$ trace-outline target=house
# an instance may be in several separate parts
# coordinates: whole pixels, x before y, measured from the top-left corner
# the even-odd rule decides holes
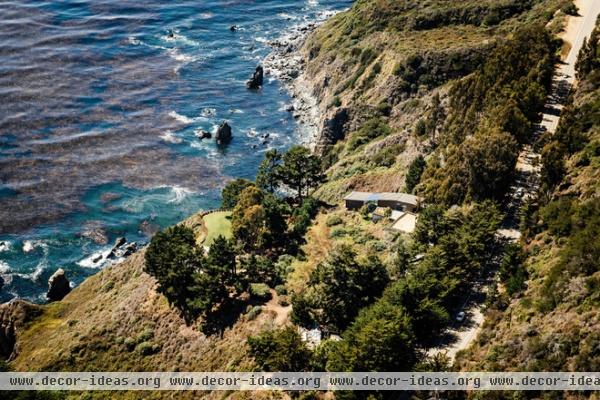
[[[414,213],[420,208],[421,199],[417,196],[404,193],[397,193],[385,192],[381,193],[363,192],[357,192],[353,191],[344,198],[346,208],[349,210],[357,210],[369,203],[374,203],[378,207],[389,208],[394,210]]]

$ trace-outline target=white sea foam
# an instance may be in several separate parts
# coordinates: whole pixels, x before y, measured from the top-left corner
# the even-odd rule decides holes
[[[130,36],[129,38],[128,36],[128,41],[131,45],[138,46],[141,44],[141,41],[138,39],[132,36]]]
[[[298,19],[298,16],[286,13],[279,13],[278,16],[283,19],[288,20],[294,20]]]
[[[12,245],[11,242],[7,241],[0,241],[0,252],[10,251]]]
[[[89,268],[98,268],[102,266],[106,262],[107,258],[111,251],[110,247],[104,249],[94,253],[87,257],[77,262],[78,266]]]
[[[163,36],[161,39],[165,41],[172,42],[177,42],[190,46],[200,46],[200,43],[192,39],[190,39],[184,35],[180,34],[178,30],[173,30],[172,34]]]
[[[211,12],[207,12],[199,14],[199,18],[204,20],[212,18],[215,15]]]
[[[47,262],[45,258],[39,263],[38,263],[35,269],[29,276],[31,280],[35,281],[39,281],[39,279],[44,270],[47,268]]]
[[[9,264],[4,261],[0,260],[0,273],[5,274],[11,272],[11,268]]]
[[[195,120],[195,118],[191,118],[184,115],[180,114],[175,111],[171,111],[169,114],[169,116],[178,121],[185,124],[192,124]]]
[[[197,60],[197,57],[193,56],[189,54],[181,53],[178,49],[174,48],[172,48],[167,50],[167,53],[175,60],[186,64],[189,63],[193,62]]]
[[[207,118],[216,116],[217,112],[215,108],[206,107],[208,108],[204,108],[201,113],[201,116]]]
[[[178,144],[182,142],[182,139],[174,135],[172,131],[168,130],[159,136],[164,141],[169,143]]]
[[[188,196],[194,193],[195,192],[191,190],[184,187],[177,186],[173,186],[172,188],[171,186],[171,192],[174,197],[173,197],[166,203],[175,204],[179,204]]]
[[[47,252],[47,244],[42,241],[38,240],[27,240],[23,242],[22,252],[28,253],[32,251],[36,248],[40,248],[44,249],[45,252]]]

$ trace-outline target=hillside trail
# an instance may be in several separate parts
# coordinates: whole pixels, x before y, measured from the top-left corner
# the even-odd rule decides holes
[[[560,114],[571,90],[577,84],[575,66],[579,52],[583,45],[585,39],[591,35],[600,12],[600,0],[574,0],[575,5],[580,9],[578,15],[568,17],[564,31],[559,36],[571,48],[556,67],[551,90],[544,108],[541,121],[535,127],[533,134],[532,143],[544,132],[555,133],[560,119]],[[516,167],[517,172],[515,182],[511,189],[510,198],[506,218],[498,232],[499,236],[510,241],[519,240],[521,235],[519,230],[520,210],[525,201],[534,196],[539,186],[541,167],[541,155],[537,153],[532,145],[525,145],[519,155]],[[483,284],[478,284],[463,306],[466,317],[463,323],[454,322],[447,332],[440,346],[432,349],[427,353],[431,356],[441,353],[445,353],[453,364],[457,352],[468,348],[477,337],[484,321],[483,308],[487,286]]]

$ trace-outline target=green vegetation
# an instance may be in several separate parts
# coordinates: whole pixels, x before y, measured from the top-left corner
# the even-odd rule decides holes
[[[352,151],[376,138],[388,136],[391,132],[390,128],[385,121],[378,117],[375,117],[366,122],[362,127],[351,136],[347,144],[347,150]]]
[[[445,125],[447,146],[441,150],[447,160],[443,166],[434,162],[430,163],[425,173],[424,193],[431,201],[448,205],[459,204],[466,200],[477,201],[488,199],[501,200],[509,187],[521,144],[529,141],[528,136],[544,103],[551,80],[554,53],[557,45],[542,26],[532,26],[518,30],[512,39],[497,45],[492,53],[475,73],[453,85],[451,92],[451,112]]]
[[[222,236],[216,239],[207,257],[204,256],[202,250],[197,247],[193,231],[183,226],[176,226],[155,234],[145,254],[145,271],[155,277],[159,284],[158,290],[179,310],[189,323],[201,315],[206,315],[215,305],[220,303],[227,298],[228,292],[225,285],[229,283],[234,277],[234,273],[228,265],[221,262],[224,256],[234,254],[230,244]],[[226,248],[226,253],[220,255],[214,253]]]
[[[341,105],[348,114],[347,128],[321,158],[296,145],[287,152],[267,151],[254,182],[237,178],[223,189],[223,208],[232,211],[205,216],[207,254],[191,230],[180,225],[156,234],[145,253],[145,269],[154,279],[131,267],[111,267],[97,276],[94,286],[75,290],[73,304],[50,306],[26,331],[16,363],[20,367],[72,369],[85,365],[95,370],[139,369],[307,371],[369,371],[448,370],[447,358],[425,356],[452,322],[453,317],[482,278],[497,271],[498,284],[489,287],[486,324],[474,347],[458,356],[457,370],[596,370],[599,364],[597,328],[600,280],[598,267],[600,226],[597,174],[600,158],[598,84],[598,32],[584,46],[577,69],[582,82],[564,114],[557,133],[532,145],[543,150],[542,186],[537,197],[528,200],[523,210],[523,242],[507,245],[496,236],[518,153],[531,139],[530,134],[546,95],[558,45],[549,31],[560,24],[563,13],[573,11],[568,0],[360,1],[330,20],[306,41],[307,69],[323,102],[333,115]],[[412,236],[390,232],[386,223],[371,223],[371,205],[356,213],[334,207],[349,190],[403,191],[425,195],[427,206],[421,212]],[[309,350],[292,324],[341,335],[342,341],[328,340]],[[337,398],[384,398],[382,393],[336,393]],[[48,337],[53,348],[37,352],[34,337]],[[101,315],[90,329],[82,330],[88,315]],[[64,335],[74,346],[60,348]],[[180,326],[178,312],[191,327]],[[118,327],[114,315],[128,323]]]
[[[370,256],[362,262],[357,259],[357,254],[348,245],[342,245],[331,252],[326,262],[319,264],[311,275],[308,292],[291,300],[296,313],[296,303],[302,311],[299,315],[294,314],[291,319],[304,326],[309,327],[313,324],[311,320],[316,320],[320,325],[329,327],[334,330],[340,331],[346,328],[361,308],[373,302],[381,293],[388,281],[386,269],[375,255]],[[306,306],[310,307],[312,318],[306,319]]]
[[[598,365],[600,358],[590,347],[600,345],[598,334],[600,273],[597,260],[600,255],[600,208],[597,172],[600,164],[600,98],[600,56],[596,45],[599,34],[598,27],[581,52],[577,67],[579,82],[562,114],[558,128],[553,135],[543,135],[535,145],[542,153],[541,184],[536,196],[527,202],[523,210],[522,227],[523,238],[521,244],[507,247],[500,267],[500,276],[505,292],[498,290],[491,293],[486,320],[477,345],[459,358],[457,366],[462,369],[544,371],[578,371]]]
[[[231,219],[231,212],[214,212],[204,216],[203,219],[204,226],[207,230],[207,234],[204,240],[203,245],[210,246],[217,237],[221,236],[229,240],[232,236],[231,225],[230,217]]]
[[[254,358],[259,367],[264,371],[271,372],[277,371],[286,372],[297,372],[306,371],[310,358],[310,352],[301,341],[298,333],[294,327],[290,327],[277,331],[267,331],[258,336],[248,338],[248,344],[250,349],[250,353]]]
[[[221,194],[222,200],[222,209],[233,209],[237,203],[240,193],[245,189],[250,186],[254,186],[255,184],[249,180],[240,178],[235,180],[231,181],[226,185]]]
[[[406,178],[406,189],[410,194],[413,190],[420,181],[421,177],[426,166],[425,160],[423,156],[419,156],[410,164]]]

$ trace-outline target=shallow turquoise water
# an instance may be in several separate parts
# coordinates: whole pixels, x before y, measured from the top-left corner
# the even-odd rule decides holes
[[[75,285],[104,265],[91,260],[108,249],[117,237],[125,236],[128,240],[146,244],[152,233],[201,209],[218,207],[221,187],[232,177],[253,177],[264,152],[271,148],[283,149],[298,141],[301,129],[283,108],[290,100],[277,81],[268,80],[261,92],[246,91],[244,83],[256,65],[270,52],[267,41],[282,36],[294,25],[324,18],[328,11],[346,8],[351,1],[186,1],[74,0],[66,1],[0,1],[0,165],[0,272],[7,283],[0,291],[0,302],[17,297],[43,302],[49,276],[61,266]],[[227,149],[219,149],[212,140],[200,141],[195,134],[201,129],[213,131],[224,119],[231,123],[235,138]],[[232,24],[240,28],[233,33],[228,29]],[[261,143],[268,133],[268,144]]]

